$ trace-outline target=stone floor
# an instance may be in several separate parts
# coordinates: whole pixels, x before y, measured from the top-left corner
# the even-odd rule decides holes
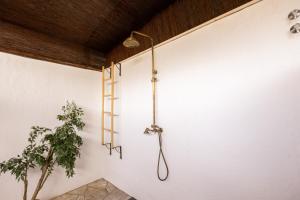
[[[109,182],[104,179],[100,179],[93,182],[78,188],[72,191],[66,193],[60,196],[56,197],[50,200],[134,200],[134,199],[124,192],[120,190]]]

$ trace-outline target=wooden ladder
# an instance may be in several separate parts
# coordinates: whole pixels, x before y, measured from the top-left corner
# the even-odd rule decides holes
[[[119,63],[119,68],[113,63],[115,62],[111,62],[111,66],[107,68],[106,69],[103,65],[102,68],[102,145],[106,146],[109,150],[111,156],[112,154],[112,150],[116,150],[120,155],[120,159],[122,159],[122,147],[120,146],[116,146],[115,143],[115,136],[118,132],[115,131],[115,117],[119,116],[115,113],[115,100],[119,100],[118,99],[115,95],[115,86],[117,82],[116,80],[115,82],[115,68],[119,69],[119,74],[121,77],[121,66]],[[110,126],[106,128],[105,125],[105,118],[108,116],[110,119]],[[105,102],[108,102],[106,101],[110,101],[110,111],[105,111]],[[109,135],[110,133],[110,142],[105,142],[107,132]],[[108,93],[105,92],[107,92],[106,85],[110,85],[111,86],[107,88],[110,88]],[[106,72],[109,71],[109,77],[106,77]]]

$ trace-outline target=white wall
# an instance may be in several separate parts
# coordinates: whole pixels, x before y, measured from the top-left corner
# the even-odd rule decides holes
[[[124,149],[124,160],[119,160],[116,154],[112,157],[106,157],[104,177],[140,200],[179,200],[183,199],[196,200],[300,200],[300,35],[289,35],[289,28],[293,24],[286,19],[291,9],[300,8],[300,0],[265,0],[258,4],[156,49],[157,66],[159,71],[158,94],[158,124],[164,128],[164,148],[170,169],[170,178],[165,182],[159,182],[156,177],[156,162],[158,151],[157,136],[143,136],[144,128],[151,124],[151,107],[150,56],[149,52],[130,59],[123,62],[123,73],[121,87],[121,107],[120,142]]]
[[[100,73],[92,71],[79,69],[46,62],[39,61],[2,53],[0,53],[0,162],[21,153],[26,143],[31,126],[36,125],[44,126],[52,128],[58,125],[56,116],[60,111],[61,106],[68,100],[74,100],[78,105],[84,109],[86,126],[84,130],[81,134],[84,139],[81,158],[77,163],[76,174],[74,178],[69,179],[65,178],[63,170],[59,170],[50,178],[40,196],[40,199],[48,199],[50,198],[97,179],[103,177],[102,166],[105,164],[101,161],[103,150],[101,152],[100,137],[101,81]],[[0,199],[11,200],[21,199],[23,190],[22,184],[17,182],[9,175],[0,175]],[[31,192],[40,173],[39,171],[30,173]]]
[[[59,171],[50,179],[40,197],[46,199],[96,179],[103,176],[139,200],[182,200],[298,200],[300,196],[300,91],[297,87],[300,83],[300,35],[290,35],[288,31],[292,23],[287,20],[287,15],[292,9],[300,7],[299,0],[265,0],[258,4],[156,49],[157,66],[159,71],[158,96],[158,124],[164,128],[164,150],[171,170],[169,179],[165,182],[159,182],[156,177],[156,166],[158,150],[157,136],[143,136],[144,128],[151,124],[151,110],[150,53],[134,57],[124,62],[120,90],[120,104],[119,139],[124,151],[123,160],[119,160],[116,153],[111,157],[107,155],[107,150],[99,145],[100,133],[101,80],[99,73],[29,59],[0,53],[0,160],[4,160],[19,153],[26,144],[29,128],[33,125],[40,125],[50,127],[57,125],[55,117],[66,100],[73,100],[86,111],[87,128],[82,133],[85,143],[82,156],[77,165],[77,176],[68,180],[63,177],[63,172]],[[0,189],[1,199],[11,200],[20,199],[22,192],[22,185],[16,183],[14,179],[8,175],[0,176]],[[31,180],[36,181],[37,175]]]

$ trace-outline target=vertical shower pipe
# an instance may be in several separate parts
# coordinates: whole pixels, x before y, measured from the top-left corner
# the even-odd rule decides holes
[[[147,35],[140,32],[134,31],[132,31],[131,36],[132,38],[133,33],[146,37],[151,40],[151,46],[152,64],[152,80],[151,78],[152,86],[152,97],[153,103],[152,101],[153,113],[153,124],[151,125],[156,125],[156,93],[156,84],[157,80],[156,76],[157,74],[157,70],[155,69],[154,58],[154,43],[153,38]]]
[[[154,43],[152,38],[150,38],[151,42],[152,61],[152,90],[153,106],[153,125],[156,125],[156,84],[157,80],[156,76],[157,74],[157,70],[155,69],[154,58]]]

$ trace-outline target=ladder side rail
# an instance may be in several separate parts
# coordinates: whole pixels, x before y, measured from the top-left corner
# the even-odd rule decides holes
[[[105,103],[105,97],[104,99],[105,91],[105,68],[106,67],[102,66],[102,142],[101,140],[103,146],[105,143],[104,139],[105,141],[104,133],[105,135],[104,128],[104,124],[105,110],[104,112],[105,106],[104,107]]]
[[[115,70],[114,62],[111,62],[111,84],[112,82],[111,87],[111,141],[112,147],[113,149],[115,145],[114,144],[114,103],[115,83],[114,85],[115,79],[115,72],[114,68]]]

